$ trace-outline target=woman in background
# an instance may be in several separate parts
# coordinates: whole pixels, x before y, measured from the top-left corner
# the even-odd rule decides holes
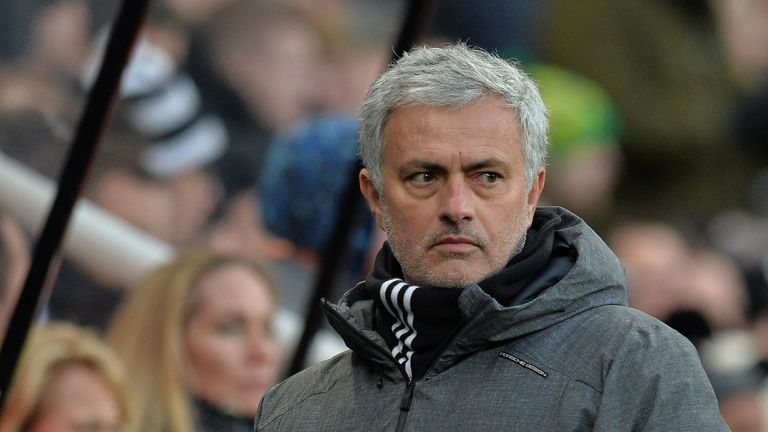
[[[132,406],[137,416],[139,430],[174,432],[203,431],[252,431],[254,418],[262,396],[276,382],[279,369],[279,349],[271,334],[271,326],[277,306],[276,289],[267,273],[252,261],[199,250],[189,252],[151,273],[141,282],[120,307],[109,332],[110,341],[127,366],[131,379]]]
[[[121,432],[130,430],[125,387],[125,374],[118,357],[95,333],[68,323],[50,323],[33,329],[22,357],[6,402],[4,414],[0,420],[0,430],[4,432],[64,432],[79,431],[102,432]]]

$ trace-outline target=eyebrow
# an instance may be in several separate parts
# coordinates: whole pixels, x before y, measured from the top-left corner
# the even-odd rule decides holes
[[[415,169],[433,172],[444,172],[448,170],[444,165],[420,159],[413,159],[406,162],[399,166],[397,171],[401,175],[405,175]],[[463,171],[470,172],[489,168],[500,167],[504,165],[503,161],[497,158],[493,157],[473,162],[463,167]]]
[[[398,167],[397,171],[399,175],[403,176],[408,174],[414,170],[420,170],[433,172],[438,171],[446,171],[447,169],[442,165],[436,163],[418,159],[414,159],[405,162]]]
[[[494,157],[490,158],[471,163],[465,167],[465,171],[475,171],[483,169],[499,167],[504,166],[504,162],[497,158]]]

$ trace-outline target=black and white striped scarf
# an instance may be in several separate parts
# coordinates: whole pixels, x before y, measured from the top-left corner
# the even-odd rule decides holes
[[[458,297],[461,293],[462,289],[451,289],[424,287],[409,284],[398,278],[393,278],[382,282],[377,293],[376,303],[381,305],[377,318],[377,330],[385,339],[391,349],[391,354],[409,378],[418,378],[425,372],[424,368],[438,352],[444,342],[463,321],[458,306]]]
[[[404,369],[409,378],[413,376],[412,366],[413,342],[417,335],[414,322],[414,316],[412,308],[413,293],[421,287],[410,285],[399,279],[391,279],[382,284],[379,294],[379,298],[389,314],[396,318],[390,328],[391,332],[397,340],[397,344],[391,351],[392,355]]]

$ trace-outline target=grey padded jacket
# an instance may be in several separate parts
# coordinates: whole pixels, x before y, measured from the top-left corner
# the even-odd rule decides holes
[[[475,284],[465,288],[458,301],[466,323],[418,381],[411,383],[390,354],[384,339],[373,330],[374,303],[361,283],[346,294],[337,305],[324,303],[328,320],[345,341],[350,350],[308,368],[274,387],[265,396],[256,419],[255,431],[681,431],[727,431],[711,387],[694,347],[681,335],[654,318],[626,306],[625,280],[620,262],[598,236],[573,214],[561,208],[542,209],[562,218],[555,234],[578,252],[575,261],[562,278],[528,302],[505,308]]]

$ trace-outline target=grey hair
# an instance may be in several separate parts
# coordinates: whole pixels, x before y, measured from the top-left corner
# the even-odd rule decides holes
[[[506,106],[515,110],[522,129],[522,150],[525,161],[525,185],[529,191],[537,174],[546,164],[548,146],[548,120],[546,107],[534,82],[517,63],[511,62],[478,48],[470,47],[462,42],[441,47],[420,47],[412,50],[393,63],[371,86],[361,112],[359,141],[360,145],[359,153],[364,165],[371,174],[373,186],[380,194],[383,190],[382,167],[384,151],[384,129],[392,111],[401,106],[409,104],[420,104],[446,106],[463,106],[488,96],[499,95]]]

